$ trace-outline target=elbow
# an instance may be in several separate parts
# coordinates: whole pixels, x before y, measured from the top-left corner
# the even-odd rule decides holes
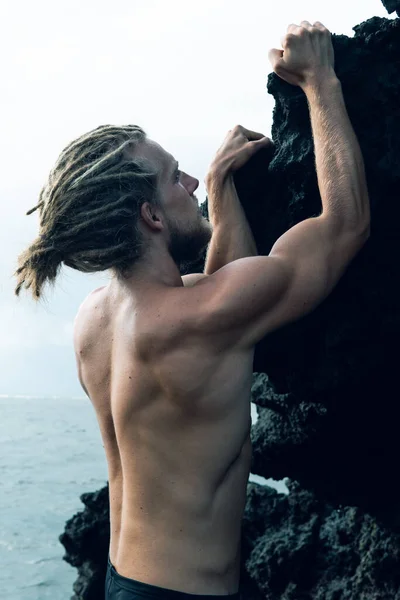
[[[350,224],[348,223],[343,227],[342,231],[347,239],[352,238],[358,245],[358,243],[362,245],[369,239],[371,230],[370,225],[370,220],[369,216],[361,220],[359,220]]]
[[[364,241],[364,243],[369,239],[371,231],[370,223],[370,219],[369,219],[360,227],[359,234],[360,239]]]
[[[363,208],[359,217],[359,221],[357,229],[361,238],[367,240],[370,236],[370,203],[369,198],[367,195],[364,199]]]
[[[350,251],[350,254],[355,255],[360,252],[367,242],[370,236],[370,224],[368,223],[362,227],[354,229],[345,236],[346,244]]]

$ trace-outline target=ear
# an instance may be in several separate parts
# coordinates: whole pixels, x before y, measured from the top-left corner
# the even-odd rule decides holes
[[[160,212],[153,206],[148,202],[142,204],[140,211],[142,218],[147,225],[153,230],[163,230],[164,225],[160,217]]]

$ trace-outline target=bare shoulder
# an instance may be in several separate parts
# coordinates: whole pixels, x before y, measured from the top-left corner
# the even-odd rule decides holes
[[[218,352],[236,349],[249,350],[268,333],[275,328],[279,320],[274,317],[274,307],[281,301],[287,287],[288,271],[286,263],[279,258],[264,256],[242,258],[231,262],[214,273],[200,279],[193,286],[181,293],[185,307],[184,311],[188,316],[195,309],[196,315],[192,314],[192,322],[199,339],[215,348]]]
[[[188,274],[181,277],[184,287],[192,287],[198,283],[200,281],[208,277],[208,275],[204,273],[195,273],[191,274]]]
[[[80,341],[82,333],[87,330],[88,325],[87,321],[87,317],[93,306],[93,301],[101,298],[100,292],[106,288],[106,285],[101,287],[97,288],[88,294],[84,299],[80,305],[74,319],[73,328],[73,335],[75,351],[76,351]]]

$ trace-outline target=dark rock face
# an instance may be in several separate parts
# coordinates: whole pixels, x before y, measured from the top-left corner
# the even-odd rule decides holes
[[[109,492],[108,485],[96,492],[82,494],[80,499],[86,507],[83,511],[73,516],[66,524],[64,533],[59,536],[59,540],[64,546],[66,550],[64,560],[78,569],[78,577],[73,586],[74,595],[69,598],[73,600],[104,600],[104,590],[110,537],[109,518]]]
[[[241,586],[243,590],[243,598],[256,600],[400,600],[400,535],[394,533],[371,515],[356,507],[338,508],[322,501],[310,491],[302,490],[298,483],[288,482],[290,496],[280,494],[268,487],[248,483],[246,511],[243,522],[243,545]]]
[[[399,270],[400,246],[400,21],[375,17],[355,28],[355,38],[334,35],[335,70],[341,82],[347,109],[364,157],[372,212],[372,236],[328,299],[311,315],[269,336],[256,347],[252,396],[260,417],[252,430],[253,452],[252,473],[277,479],[291,478],[289,497],[280,495],[270,488],[249,483],[247,504],[244,517],[241,590],[245,600],[400,600],[400,510],[398,504],[397,464],[400,453],[400,402],[397,379],[400,325]],[[274,148],[260,152],[235,177],[237,190],[257,242],[259,254],[268,254],[277,238],[297,222],[321,212],[308,107],[303,92],[272,74],[268,80],[268,90],[276,100],[272,135]],[[85,511],[72,518],[60,539],[68,551],[65,559],[79,570],[74,600],[102,599],[108,547],[108,487],[95,494],[84,494]],[[383,0],[389,12],[399,9],[399,0]],[[189,270],[202,271],[206,256]]]
[[[390,14],[396,11],[397,15],[400,16],[400,0],[382,0],[382,2],[384,6],[388,12]]]
[[[255,471],[264,476],[289,477],[341,504],[354,504],[377,510],[398,510],[395,494],[383,501],[381,491],[391,477],[400,454],[400,439],[398,432],[400,404],[397,400],[397,345],[400,332],[398,290],[400,253],[398,227],[400,215],[400,20],[374,18],[354,28],[356,37],[333,36],[337,74],[341,82],[348,112],[363,153],[371,202],[372,232],[370,240],[353,262],[331,295],[311,315],[269,336],[257,348],[254,367],[255,372],[266,373],[275,392],[286,395],[284,399],[271,400],[260,416],[260,427],[266,427],[263,437],[263,449]],[[315,169],[311,126],[306,99],[301,89],[290,85],[273,74],[269,76],[268,88],[276,100],[272,133],[275,150],[267,168],[266,157],[260,187],[255,181],[261,170],[261,155],[237,176],[237,188],[254,233],[260,254],[267,254],[278,237],[297,222],[320,213],[321,205]],[[245,183],[253,179],[254,191],[250,193]],[[376,485],[371,488],[371,475]],[[296,453],[292,448],[296,439]]]

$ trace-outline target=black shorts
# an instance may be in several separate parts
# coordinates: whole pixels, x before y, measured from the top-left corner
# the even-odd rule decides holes
[[[108,557],[108,563],[105,584],[105,600],[130,600],[145,599],[149,600],[153,599],[162,600],[240,600],[240,593],[229,595],[205,595],[189,594],[152,585],[129,578],[123,576],[118,573]]]

